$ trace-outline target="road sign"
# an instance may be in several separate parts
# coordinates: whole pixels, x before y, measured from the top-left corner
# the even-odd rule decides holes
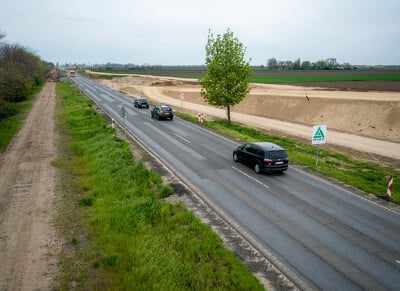
[[[120,110],[120,114],[121,118],[126,118],[127,116],[127,112],[123,104]]]
[[[316,166],[318,166],[318,160],[319,144],[325,144],[326,142],[326,125],[317,125],[313,126],[312,140],[312,144],[316,144]]]
[[[120,110],[120,115],[123,120],[123,124],[125,125],[125,118],[126,118],[128,114],[127,115],[127,111],[124,106],[123,104]]]
[[[326,125],[315,125],[314,127],[313,125],[312,143],[313,144],[325,144],[326,142]]]
[[[389,177],[388,183],[387,194],[386,192],[386,197],[389,201],[391,198],[392,191],[393,185],[393,177]]]

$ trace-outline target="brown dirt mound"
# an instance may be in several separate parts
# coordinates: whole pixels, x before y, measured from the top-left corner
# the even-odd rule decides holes
[[[151,86],[181,86],[184,84],[180,81],[174,80],[167,80],[165,81],[156,81],[152,83],[151,82]]]
[[[298,86],[309,87],[317,87],[324,88],[320,90],[329,90],[350,91],[359,91],[363,92],[372,91],[389,91],[400,92],[400,81],[371,81],[367,82],[363,81],[348,81],[344,82],[315,82],[295,83],[294,85]]]

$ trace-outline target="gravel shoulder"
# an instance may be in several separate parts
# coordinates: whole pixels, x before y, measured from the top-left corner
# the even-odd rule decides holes
[[[36,97],[32,109],[20,130],[0,158],[0,282],[0,290],[49,290],[54,288],[58,272],[57,265],[57,257],[61,247],[54,222],[56,214],[55,200],[56,170],[50,163],[57,155],[55,144],[54,120],[53,116],[55,108],[55,82],[47,82],[40,93]]]

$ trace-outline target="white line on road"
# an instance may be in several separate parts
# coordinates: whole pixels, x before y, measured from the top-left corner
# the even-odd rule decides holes
[[[176,136],[185,141],[188,143],[191,143],[191,141],[190,141],[176,133],[174,133]]]
[[[242,171],[237,168],[233,166],[232,167],[233,169],[239,172],[252,180],[266,188],[269,189],[270,187],[266,184],[258,180]]]
[[[400,264],[400,260],[396,260],[396,263]]]

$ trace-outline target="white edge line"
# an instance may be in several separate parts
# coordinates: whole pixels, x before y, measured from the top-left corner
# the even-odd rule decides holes
[[[324,177],[320,177],[316,175],[313,175],[313,173],[309,173],[295,166],[292,166],[291,169],[302,173],[310,177],[322,182],[335,188],[345,192],[353,196],[361,199],[372,204],[392,213],[399,214],[399,212],[395,210],[389,208],[365,197],[356,193],[354,193],[340,185],[334,184],[336,183],[328,180]],[[358,191],[360,191],[364,193],[369,194],[368,192],[365,192],[350,185],[343,183],[348,186],[353,187]],[[322,175],[324,174],[318,173]]]
[[[185,138],[181,136],[175,132],[174,134],[181,139],[190,144],[192,142],[190,141]]]
[[[271,188],[268,185],[260,181],[249,175],[237,168],[233,166],[232,167],[233,169],[244,175],[252,180],[268,189]]]

